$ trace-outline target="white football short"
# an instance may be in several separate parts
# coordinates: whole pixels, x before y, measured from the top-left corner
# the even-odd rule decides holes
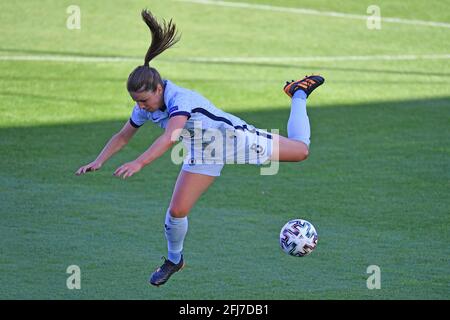
[[[223,138],[212,140],[216,143],[207,143],[212,141],[210,140],[204,143],[199,143],[196,147],[191,140],[191,145],[186,144],[187,154],[183,161],[182,170],[212,176],[220,176],[221,170],[225,164],[247,164],[262,165],[270,159],[273,149],[273,135],[265,131],[252,127],[254,126],[246,125],[241,129],[230,130],[225,133]]]

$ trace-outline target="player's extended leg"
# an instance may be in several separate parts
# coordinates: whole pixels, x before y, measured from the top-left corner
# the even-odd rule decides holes
[[[313,91],[315,89],[325,82],[323,77],[314,75],[315,76],[309,76],[297,81],[288,82],[284,88],[285,93],[292,98],[290,117],[288,121],[288,138],[274,134],[274,148],[272,154],[271,160],[280,161],[301,161],[306,159],[309,153],[310,135],[310,124],[306,109],[306,99]]]
[[[270,160],[274,161],[287,162],[297,162],[305,160],[308,156],[309,152],[309,147],[303,142],[291,139],[285,137],[280,135],[272,134],[274,140],[273,151]]]
[[[181,170],[174,188],[169,208],[166,214],[165,223],[165,235],[168,242],[168,259],[165,260],[162,266],[153,273],[150,279],[150,284],[158,286],[164,284],[170,277],[174,273],[182,269],[184,265],[183,255],[182,257],[183,244],[188,228],[188,222],[187,215],[200,197],[214,181],[215,177]]]

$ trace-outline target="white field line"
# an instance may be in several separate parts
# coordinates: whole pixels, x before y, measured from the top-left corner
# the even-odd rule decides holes
[[[349,61],[368,61],[391,60],[399,61],[406,60],[427,60],[446,59],[450,59],[450,54],[428,54],[426,55],[378,55],[356,56],[325,56],[303,57],[197,57],[177,59],[181,61],[200,62],[218,62],[241,63],[281,63],[304,62],[312,62],[317,61],[326,62]]]
[[[419,60],[441,60],[450,59],[450,54],[423,54],[421,55],[376,55],[354,56],[318,56],[296,57],[194,57],[163,59],[161,61],[209,63],[258,63],[262,64],[279,63],[325,62],[366,61],[396,61]],[[110,57],[88,56],[44,55],[0,55],[0,61],[24,61],[47,62],[64,62],[87,63],[106,63],[129,62],[142,63],[142,58],[124,57]]]
[[[85,62],[89,63],[96,62],[103,63],[114,62],[135,62],[142,61],[142,58],[122,57],[110,57],[88,56],[50,55],[7,55],[1,56],[0,54],[0,61],[34,61],[57,62]]]
[[[312,9],[289,7],[282,7],[266,5],[236,2],[205,0],[176,0],[182,2],[193,3],[205,5],[213,5],[226,7],[250,9],[289,13],[310,15],[325,16],[339,18],[366,20],[370,16],[328,11],[320,11]],[[405,19],[393,17],[385,17],[381,16],[381,22],[406,24],[424,26],[450,28],[450,23],[442,22],[415,20]]]

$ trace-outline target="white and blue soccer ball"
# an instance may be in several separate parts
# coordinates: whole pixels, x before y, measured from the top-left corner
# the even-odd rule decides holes
[[[314,226],[309,222],[305,220],[301,219],[295,219],[286,223],[281,230],[280,235],[280,245],[283,251],[288,254],[294,256],[298,257],[302,257],[309,254],[316,248],[318,239],[318,235],[316,230]]]

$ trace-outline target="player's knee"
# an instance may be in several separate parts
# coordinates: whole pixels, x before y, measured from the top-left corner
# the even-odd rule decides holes
[[[309,149],[310,148],[306,147],[305,148],[303,151],[303,159],[301,160],[306,160],[309,156]]]
[[[297,151],[296,159],[298,162],[303,161],[307,159],[309,155],[309,148],[304,144],[302,144],[302,145]]]
[[[182,218],[188,215],[189,211],[188,209],[183,207],[183,206],[172,205],[169,210],[171,216],[175,218]]]

